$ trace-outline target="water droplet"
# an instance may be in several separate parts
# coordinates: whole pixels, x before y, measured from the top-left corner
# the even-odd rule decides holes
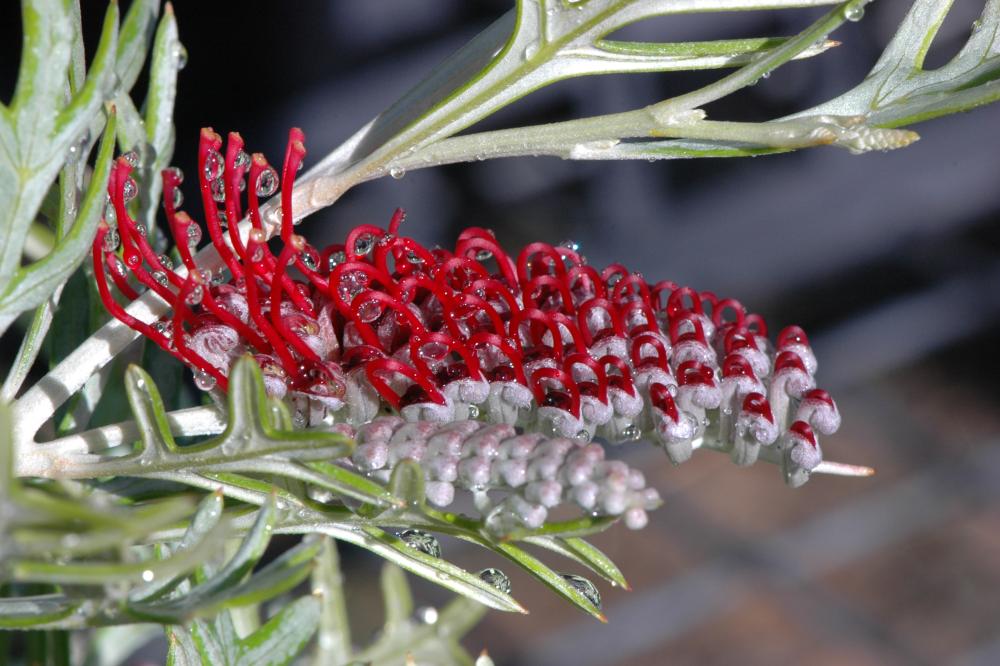
[[[142,261],[140,254],[136,251],[132,250],[126,250],[123,254],[125,261],[126,265],[133,269],[134,269],[140,265]]]
[[[263,260],[264,256],[264,251],[262,246],[257,246],[253,251],[250,258],[252,262],[259,262]]]
[[[150,275],[156,282],[165,287],[168,286],[168,278],[165,272],[161,271],[155,271]]]
[[[213,149],[209,149],[206,154],[204,164],[204,175],[206,180],[211,181],[221,178],[225,165],[224,160],[220,153]]]
[[[185,47],[178,42],[173,49],[173,55],[177,69],[182,70],[186,66],[188,59],[188,55]]]
[[[244,150],[240,149],[237,154],[234,160],[234,167],[239,168],[244,168],[248,167],[250,163],[250,159],[248,154]]]
[[[258,197],[267,197],[273,195],[276,191],[278,187],[278,177],[277,173],[273,167],[269,166],[259,174],[255,189]]]
[[[175,209],[180,208],[183,204],[184,200],[182,191],[178,188],[174,188],[172,195],[172,204]]]
[[[146,569],[142,572],[141,576],[143,581],[148,583],[153,581],[155,578],[155,573],[151,570]]]
[[[171,166],[164,170],[167,172],[169,172],[176,181],[177,184],[183,183],[184,179],[184,173],[180,168],[175,166]]]
[[[189,305],[198,305],[201,301],[203,297],[203,288],[199,285],[195,285],[188,293],[184,301]]]
[[[416,613],[417,618],[423,623],[427,625],[433,625],[438,621],[439,615],[437,610],[432,607],[422,607],[417,610]]]
[[[564,579],[591,602],[593,606],[599,610],[602,604],[600,593],[594,584],[584,577],[572,574],[560,574]]]
[[[374,240],[371,234],[366,234],[361,236],[356,240],[355,247],[355,254],[362,256],[369,254],[372,250],[374,245]]]
[[[405,176],[406,172],[404,168],[396,166],[390,168],[389,174],[392,178],[397,180],[401,179]]]
[[[90,135],[89,130],[86,130],[80,138],[69,147],[67,159],[67,164],[74,164],[80,161],[85,155],[86,150],[90,140]]]
[[[306,251],[303,251],[299,256],[300,259],[305,266],[311,270],[316,270],[318,266],[318,262],[314,253]]]
[[[761,76],[761,78],[766,79],[767,79],[770,77],[771,73],[770,71],[765,71]]]
[[[575,435],[575,439],[580,442],[585,443],[589,443],[591,438],[590,432],[585,429],[580,429]]]
[[[137,152],[133,149],[121,155],[121,158],[125,160],[133,169],[138,167],[139,163],[139,156]]]
[[[148,232],[145,224],[141,223],[135,223],[135,230],[137,234],[141,237],[145,238]]]
[[[138,193],[138,188],[135,181],[132,177],[128,177],[124,182],[122,189],[122,194],[123,200],[127,203],[134,199]]]
[[[328,269],[332,271],[336,266],[346,261],[346,254],[342,251],[338,251],[330,254],[327,261],[328,265]]]
[[[116,255],[108,255],[108,267],[111,272],[119,277],[127,277],[127,270],[123,261]]]
[[[436,537],[426,532],[420,530],[408,529],[399,534],[399,538],[410,547],[432,557],[440,558],[442,553],[440,545]]]
[[[202,268],[194,271],[193,277],[196,281],[202,284],[210,284],[212,277],[212,272],[210,269]]]
[[[361,321],[365,323],[371,323],[377,320],[382,315],[382,307],[377,303],[373,301],[369,301],[362,304],[358,311],[358,316]]]
[[[493,253],[489,250],[481,249],[476,253],[475,258],[476,261],[481,262],[487,261],[493,257]]]
[[[863,5],[858,4],[847,7],[844,11],[844,16],[846,20],[853,22],[858,22],[863,18],[865,11]]]
[[[220,227],[227,230],[229,224],[228,217],[224,211],[218,211],[218,216]]]
[[[498,569],[494,568],[487,568],[479,572],[478,575],[483,581],[489,584],[504,594],[510,594],[511,590],[511,583],[509,578],[505,573]]]
[[[624,441],[638,441],[642,435],[641,429],[636,424],[631,424],[622,429],[622,437]]]
[[[538,51],[538,47],[537,43],[533,43],[524,48],[523,55],[523,60],[529,60],[536,55]]]
[[[578,253],[580,250],[580,244],[573,240],[566,240],[561,243],[561,246],[570,250],[575,253]]]
[[[203,391],[208,391],[215,387],[216,383],[216,380],[214,376],[207,372],[199,369],[194,376],[196,386]]]
[[[210,181],[210,187],[211,195],[213,200],[218,203],[224,203],[226,199],[224,183],[222,177]]]
[[[173,330],[172,326],[168,323],[164,321],[158,321],[153,324],[153,327],[157,332],[168,340],[172,339],[173,334]]]
[[[468,419],[478,419],[480,415],[480,408],[476,405],[468,405]]]
[[[104,213],[104,218],[103,218],[108,225],[113,228],[117,225],[117,215],[113,204],[109,198],[106,202]]]
[[[192,223],[187,226],[186,232],[188,244],[190,246],[196,246],[202,240],[202,232],[200,227],[196,223]]]
[[[116,228],[111,228],[106,233],[103,240],[103,249],[107,252],[113,252],[117,250],[120,245],[120,234]]]

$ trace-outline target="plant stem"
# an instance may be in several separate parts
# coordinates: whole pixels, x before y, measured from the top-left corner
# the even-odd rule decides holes
[[[346,600],[343,587],[343,577],[336,542],[329,537],[324,537],[323,547],[312,576],[313,592],[321,598],[322,609],[315,653],[313,659],[314,666],[325,666],[329,664],[343,664],[351,660],[352,653],[350,631]]]

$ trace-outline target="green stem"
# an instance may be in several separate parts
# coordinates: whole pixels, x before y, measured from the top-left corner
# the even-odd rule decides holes
[[[335,541],[329,537],[324,537],[323,547],[314,570],[312,581],[314,594],[318,594],[321,600],[322,610],[315,654],[313,660],[314,666],[325,666],[329,664],[343,664],[351,660],[352,654],[349,620],[338,551]]]
[[[11,368],[0,391],[0,400],[7,402],[12,401],[23,384],[36,360],[41,350],[43,342],[52,322],[54,308],[58,301],[63,288],[61,284],[46,301],[36,309]]]

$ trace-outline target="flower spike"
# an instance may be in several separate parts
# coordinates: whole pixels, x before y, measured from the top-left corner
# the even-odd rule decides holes
[[[427,474],[427,499],[440,507],[452,502],[456,486],[473,491],[492,531],[539,527],[552,507],[567,500],[587,511],[622,517],[631,527],[641,527],[659,499],[636,470],[604,458],[605,448],[593,438],[619,444],[648,439],[661,446],[676,465],[701,448],[726,452],[737,465],[749,466],[759,459],[778,464],[789,485],[801,485],[812,473],[862,475],[870,469],[823,461],[817,434],[833,435],[842,420],[832,396],[815,387],[816,360],[805,333],[798,326],[782,329],[772,353],[764,321],[735,300],[666,281],[651,284],[619,263],[598,271],[573,246],[534,242],[516,255],[507,254],[490,230],[472,227],[459,234],[454,250],[428,249],[401,233],[405,213],[397,208],[386,228],[359,224],[341,243],[319,249],[295,232],[291,190],[306,153],[301,130],[291,129],[280,174],[261,154],[248,155],[239,133],[223,138],[205,128],[199,145],[198,180],[205,233],[225,267],[214,274],[197,266],[194,250],[203,237],[202,226],[181,208],[183,174],[174,167],[163,172],[164,209],[181,267],[152,249],[151,234],[129,216],[129,202],[137,190],[128,158],[118,159],[108,184],[109,212],[94,240],[93,259],[100,295],[110,313],[191,367],[202,390],[224,391],[233,362],[250,353],[261,367],[267,393],[288,402],[299,426],[334,427],[357,434],[359,442],[350,464],[383,480],[402,456],[420,460]],[[170,304],[171,314],[147,326],[116,302],[111,284],[129,301],[150,289]],[[262,220],[260,203],[280,188],[280,228],[270,229]],[[484,493],[503,488],[508,494],[494,505]]]

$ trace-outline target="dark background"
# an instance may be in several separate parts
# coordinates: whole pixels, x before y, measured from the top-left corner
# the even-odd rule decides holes
[[[299,228],[317,245],[338,240],[357,223],[385,224],[396,205],[408,209],[405,232],[423,242],[449,245],[465,225],[491,226],[510,251],[531,240],[575,240],[595,266],[620,261],[654,280],[665,278],[734,297],[765,315],[773,331],[793,322],[807,328],[820,362],[819,383],[837,397],[846,425],[823,445],[828,458],[877,466],[880,474],[869,480],[818,478],[797,492],[784,488],[774,467],[737,470],[722,456],[705,453],[676,470],[659,451],[638,444],[625,453],[667,500],[642,533],[616,528],[595,539],[623,569],[636,591],[603,590],[610,626],[597,626],[527,577],[511,571],[515,595],[533,611],[527,618],[492,614],[467,642],[471,650],[486,646],[499,664],[856,663],[1000,663],[1000,417],[998,410],[1000,287],[1000,105],[919,125],[922,141],[903,151],[856,156],[830,148],[756,159],[621,163],[574,163],[551,158],[505,160],[439,168],[363,185]],[[215,3],[180,0],[174,5],[190,60],[180,79],[176,164],[193,170],[199,127],[240,131],[250,148],[280,160],[289,126],[303,127],[313,164],[508,7],[509,2],[450,0],[363,0]],[[846,25],[833,36],[845,45],[816,59],[788,64],[759,85],[707,107],[714,119],[765,120],[818,104],[855,85],[866,75],[910,2],[878,0],[861,23]],[[484,127],[518,126],[630,109],[697,87],[719,73],[593,77],[563,82],[524,99],[485,123]],[[794,34],[818,13],[797,11],[688,16],[631,27],[625,36],[637,39],[707,39]],[[348,587],[360,642],[374,629],[378,609],[376,559],[348,552]],[[958,0],[931,53],[928,66],[941,65],[960,48],[983,1]],[[17,3],[6,0],[0,14],[0,99],[9,99],[17,53]],[[480,551],[446,541],[446,556],[472,570],[501,563]],[[82,0],[89,31],[96,32],[104,2]],[[446,598],[437,588],[417,582],[418,601],[438,603]]]

